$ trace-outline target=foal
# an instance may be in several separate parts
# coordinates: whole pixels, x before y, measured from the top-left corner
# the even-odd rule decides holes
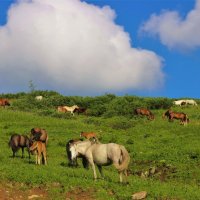
[[[47,165],[46,151],[46,147],[45,143],[44,143],[40,141],[35,141],[31,147],[28,149],[32,152],[36,152],[36,164],[40,165],[41,163],[41,155],[42,155],[44,162],[45,165]]]
[[[96,135],[96,133],[92,132],[81,132],[80,135],[80,137],[85,137],[87,139],[94,138],[98,137]]]

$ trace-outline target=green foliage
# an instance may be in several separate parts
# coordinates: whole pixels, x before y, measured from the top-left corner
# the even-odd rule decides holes
[[[165,98],[142,98],[134,96],[129,96],[127,95],[122,97],[118,97],[112,94],[106,94],[102,96],[92,97],[68,96],[63,96],[56,92],[52,91],[46,91],[34,90],[30,93],[25,94],[23,93],[16,94],[12,96],[11,94],[5,95],[2,96],[12,97],[12,104],[15,109],[17,109],[26,111],[30,110],[36,112],[47,114],[48,112],[52,117],[52,115],[60,117],[61,116],[54,113],[53,115],[52,110],[56,111],[57,106],[61,106],[66,105],[68,106],[77,105],[81,107],[87,108],[87,114],[90,116],[100,117],[101,116],[107,117],[107,118],[115,116],[121,116],[132,117],[134,109],[141,107],[148,108],[153,110],[162,109],[169,109],[172,105],[172,100]],[[35,97],[40,95],[44,98],[40,101],[36,101]],[[52,111],[48,111],[49,108]]]

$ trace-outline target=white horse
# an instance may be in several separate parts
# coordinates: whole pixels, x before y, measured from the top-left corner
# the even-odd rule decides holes
[[[41,101],[43,98],[43,96],[36,96],[35,99]]]
[[[102,166],[109,165],[113,164],[118,171],[120,178],[120,182],[124,181],[123,180],[122,178],[123,173],[127,178],[127,171],[130,160],[130,157],[128,152],[124,146],[118,144],[112,143],[104,144],[93,142],[89,140],[84,140],[86,141],[78,141],[71,144],[69,149],[71,153],[71,156],[72,160],[77,158],[76,157],[79,155],[85,156],[88,161],[92,167],[94,175],[94,178],[96,181],[97,177],[95,166],[95,164],[96,164],[101,175],[102,177],[103,175],[102,170]]]
[[[74,117],[74,110],[80,108],[76,105],[74,105],[70,107],[68,106],[63,106],[63,107],[66,111],[67,112],[71,112],[71,113]]]
[[[174,101],[173,104],[176,105],[181,106],[185,103],[186,105],[186,100],[176,100],[178,101]]]
[[[193,105],[197,106],[197,104],[195,100],[191,99],[187,100],[185,100],[186,104]]]

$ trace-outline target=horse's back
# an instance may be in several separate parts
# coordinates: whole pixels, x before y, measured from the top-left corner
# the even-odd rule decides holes
[[[104,164],[111,164],[111,159],[112,161],[118,159],[119,159],[121,152],[120,147],[121,146],[115,143],[101,144],[101,143],[99,144],[95,144],[88,148],[88,153],[92,153],[93,159],[95,162],[95,163],[99,164],[98,163],[103,165]]]

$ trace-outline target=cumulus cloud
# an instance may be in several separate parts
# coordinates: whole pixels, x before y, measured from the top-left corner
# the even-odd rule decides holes
[[[200,47],[200,36],[199,38],[200,32],[200,0],[196,0],[196,3],[194,9],[189,12],[188,13],[185,18],[181,18],[180,14],[176,11],[162,11],[161,15],[153,14],[151,15],[150,19],[145,22],[140,29],[140,31],[148,33],[154,36],[155,36],[159,37],[162,43],[170,48],[177,49],[183,49],[187,50],[194,49]]]
[[[0,83],[4,86],[4,90],[10,91],[26,87],[31,79],[35,83],[38,89],[51,89],[68,94],[84,94],[88,95],[103,92],[112,92],[121,91],[125,89],[153,89],[161,85],[163,81],[162,60],[158,55],[151,51],[131,47],[129,34],[124,31],[123,28],[115,23],[116,12],[108,6],[100,7],[78,0],[20,0],[12,5],[8,12],[7,24],[0,26],[0,62],[1,78]],[[1,92],[5,92],[1,86]]]

